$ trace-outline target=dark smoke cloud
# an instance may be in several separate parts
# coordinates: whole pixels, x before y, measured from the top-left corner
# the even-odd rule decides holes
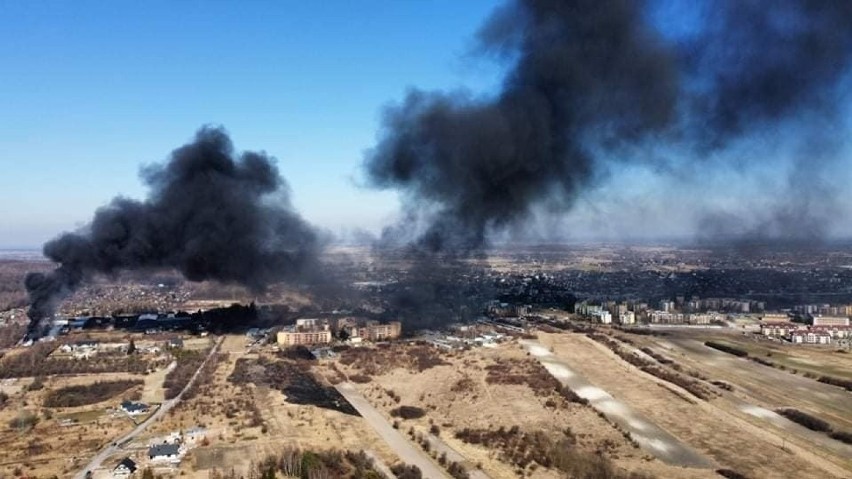
[[[511,63],[499,93],[482,99],[471,94],[411,91],[402,103],[386,110],[380,141],[364,161],[368,178],[376,187],[401,189],[408,223],[413,218],[427,222],[415,243],[426,251],[472,251],[486,245],[489,234],[525,221],[536,206],[570,209],[578,198],[601,178],[603,166],[608,161],[655,161],[644,153],[650,149],[686,151],[697,161],[756,135],[772,136],[780,127],[795,123],[802,132],[817,128],[801,118],[830,118],[836,114],[837,95],[848,72],[852,50],[852,3],[844,0],[731,0],[700,2],[705,13],[685,35],[673,36],[658,30],[650,19],[659,2],[631,0],[516,0],[496,11],[480,32],[478,50]],[[785,216],[781,204],[778,217]]]
[[[60,266],[49,274],[31,273],[24,281],[30,297],[31,330],[38,326],[39,321],[51,317],[59,301],[75,291],[87,277],[94,273],[112,274],[126,269],[175,268],[191,281],[215,280],[240,284],[258,291],[273,281],[300,279],[314,270],[321,243],[317,232],[294,211],[289,201],[289,187],[280,176],[272,159],[263,153],[251,152],[236,153],[226,132],[218,128],[202,128],[192,142],[173,151],[167,162],[144,168],[140,176],[151,192],[146,200],[138,201],[119,197],[97,211],[92,222],[80,232],[64,234],[44,245],[44,255]]]

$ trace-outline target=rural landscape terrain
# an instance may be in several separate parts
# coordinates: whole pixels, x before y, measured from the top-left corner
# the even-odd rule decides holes
[[[806,268],[813,275],[843,278],[849,255],[843,248],[814,253],[800,264],[778,260],[776,251],[759,260],[744,255],[738,268],[728,270],[733,259],[708,250],[669,247],[578,246],[502,251],[425,275],[412,273],[420,264],[354,247],[335,250],[336,283],[296,290],[280,285],[258,295],[242,288],[184,281],[168,271],[100,278],[63,303],[50,334],[38,341],[26,340],[26,297],[20,287],[21,273],[47,266],[37,255],[7,254],[2,263],[3,295],[0,474],[9,477],[117,477],[128,459],[139,477],[475,477],[682,478],[848,477],[852,472],[852,354],[844,341],[810,345],[765,335],[765,329],[779,321],[804,328],[788,298],[774,299],[755,288],[739,291],[755,271],[793,275]],[[694,313],[684,321],[661,323],[654,301],[689,308],[678,296],[631,297],[624,276],[671,275],[672,287],[688,289],[674,275],[715,275],[714,268],[727,270],[728,312],[716,312],[712,323],[692,324],[706,313]],[[398,321],[400,334],[371,339],[372,332]],[[593,303],[621,314],[620,320],[585,311]],[[760,298],[761,311],[733,311]],[[323,334],[303,344],[287,344],[291,339]],[[443,294],[450,273],[456,285]],[[849,283],[836,295],[849,299]]]

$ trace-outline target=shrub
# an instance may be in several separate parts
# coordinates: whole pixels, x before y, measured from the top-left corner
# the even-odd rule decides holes
[[[571,402],[577,403],[583,405],[587,405],[590,403],[587,399],[580,396],[574,391],[568,387],[563,387],[560,392],[564,398]]]
[[[403,405],[394,409],[390,411],[391,416],[395,417],[399,417],[406,420],[413,419],[417,419],[422,417],[427,413],[423,409],[418,407],[412,406],[407,406]]]
[[[15,429],[19,431],[23,431],[28,430],[34,427],[38,422],[38,416],[30,411],[23,411],[8,423],[10,428]]]
[[[397,464],[391,467],[391,472],[399,479],[422,479],[422,473],[420,469],[414,465],[402,464]]]
[[[740,357],[747,357],[748,353],[746,351],[724,344],[712,341],[706,341],[704,344],[709,347],[716,349],[720,351]]]
[[[852,380],[846,380],[839,378],[827,376],[822,376],[817,380],[820,382],[844,388],[849,391],[852,391]]]
[[[372,381],[371,377],[365,374],[356,374],[349,377],[350,381],[354,382],[355,383],[363,384],[368,383]]]
[[[803,412],[793,409],[780,409],[775,412],[809,429],[820,432],[829,432],[833,429],[827,422]]]
[[[732,470],[728,469],[716,469],[716,473],[728,479],[748,479],[748,477],[742,474]]]
[[[846,444],[852,444],[852,433],[841,431],[835,431],[828,434],[831,438],[842,442]]]

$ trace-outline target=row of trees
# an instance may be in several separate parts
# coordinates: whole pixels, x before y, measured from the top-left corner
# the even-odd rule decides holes
[[[328,479],[337,478],[360,479],[383,479],[382,475],[375,470],[373,462],[363,451],[356,452],[335,450],[317,451],[308,451],[295,447],[287,446],[278,453],[269,455],[257,464],[252,464],[245,479],[275,479],[279,474],[284,477],[306,479]],[[210,479],[237,479],[237,475],[234,470],[227,472],[214,471],[210,473]]]
[[[814,431],[826,433],[832,438],[847,444],[852,444],[852,433],[841,431],[837,431],[827,422],[810,414],[794,409],[785,408],[776,410],[777,413],[796,423]]]
[[[151,366],[149,362],[138,356],[98,356],[83,360],[57,359],[49,357],[56,345],[52,343],[38,343],[14,355],[7,355],[0,360],[0,378],[12,378],[75,374],[96,374],[112,372],[125,372],[135,374],[145,374]]]
[[[583,451],[577,448],[576,438],[570,430],[556,438],[542,431],[524,432],[517,426],[507,429],[502,427],[498,429],[474,429],[466,428],[456,433],[456,437],[466,443],[481,445],[489,449],[498,451],[503,459],[523,471],[536,465],[560,471],[567,477],[581,477],[585,479],[637,479],[643,477],[635,474],[627,475],[617,471],[609,459],[598,454]]]
[[[593,333],[587,333],[588,337],[606,346],[617,355],[627,362],[635,366],[643,371],[667,382],[677,385],[699,399],[708,400],[713,397],[713,392],[704,387],[700,382],[664,368],[625,349],[615,340],[603,334]]]
[[[176,352],[175,360],[177,364],[175,368],[167,374],[163,384],[165,391],[164,395],[166,399],[174,399],[188,383],[192,377],[202,364],[209,350],[181,350]]]

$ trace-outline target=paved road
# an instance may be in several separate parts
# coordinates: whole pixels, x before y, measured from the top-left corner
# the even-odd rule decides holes
[[[102,462],[119,451],[123,445],[133,440],[147,428],[151,424],[163,417],[167,412],[180,403],[185,392],[190,388],[197,378],[203,368],[218,349],[225,336],[219,338],[204,361],[181,392],[175,398],[165,401],[158,410],[137,426],[129,433],[105,448],[94,457],[87,466],[74,476],[77,479],[85,479],[87,471],[93,472],[101,466]]]
[[[423,477],[429,479],[448,478],[449,476],[423,451],[415,447],[376,410],[357,390],[351,383],[345,382],[335,386],[342,396],[356,409],[367,422],[396,453],[400,460],[408,464],[417,466],[421,471]]]
[[[569,367],[567,363],[554,356],[547,348],[536,341],[522,339],[521,344],[562,384],[570,388],[580,396],[588,400],[591,405],[630,433],[633,439],[645,450],[667,463],[680,466],[705,468],[712,467],[713,463],[661,428],[623,403],[617,400],[605,391],[592,385],[588,380]]]
[[[440,455],[442,453],[446,454],[446,456],[449,462],[456,462],[466,465],[469,473],[469,477],[473,479],[492,479],[484,471],[477,469],[466,460],[463,456],[450,446],[444,442],[441,438],[432,434],[428,434],[427,437],[432,448],[434,450]]]

